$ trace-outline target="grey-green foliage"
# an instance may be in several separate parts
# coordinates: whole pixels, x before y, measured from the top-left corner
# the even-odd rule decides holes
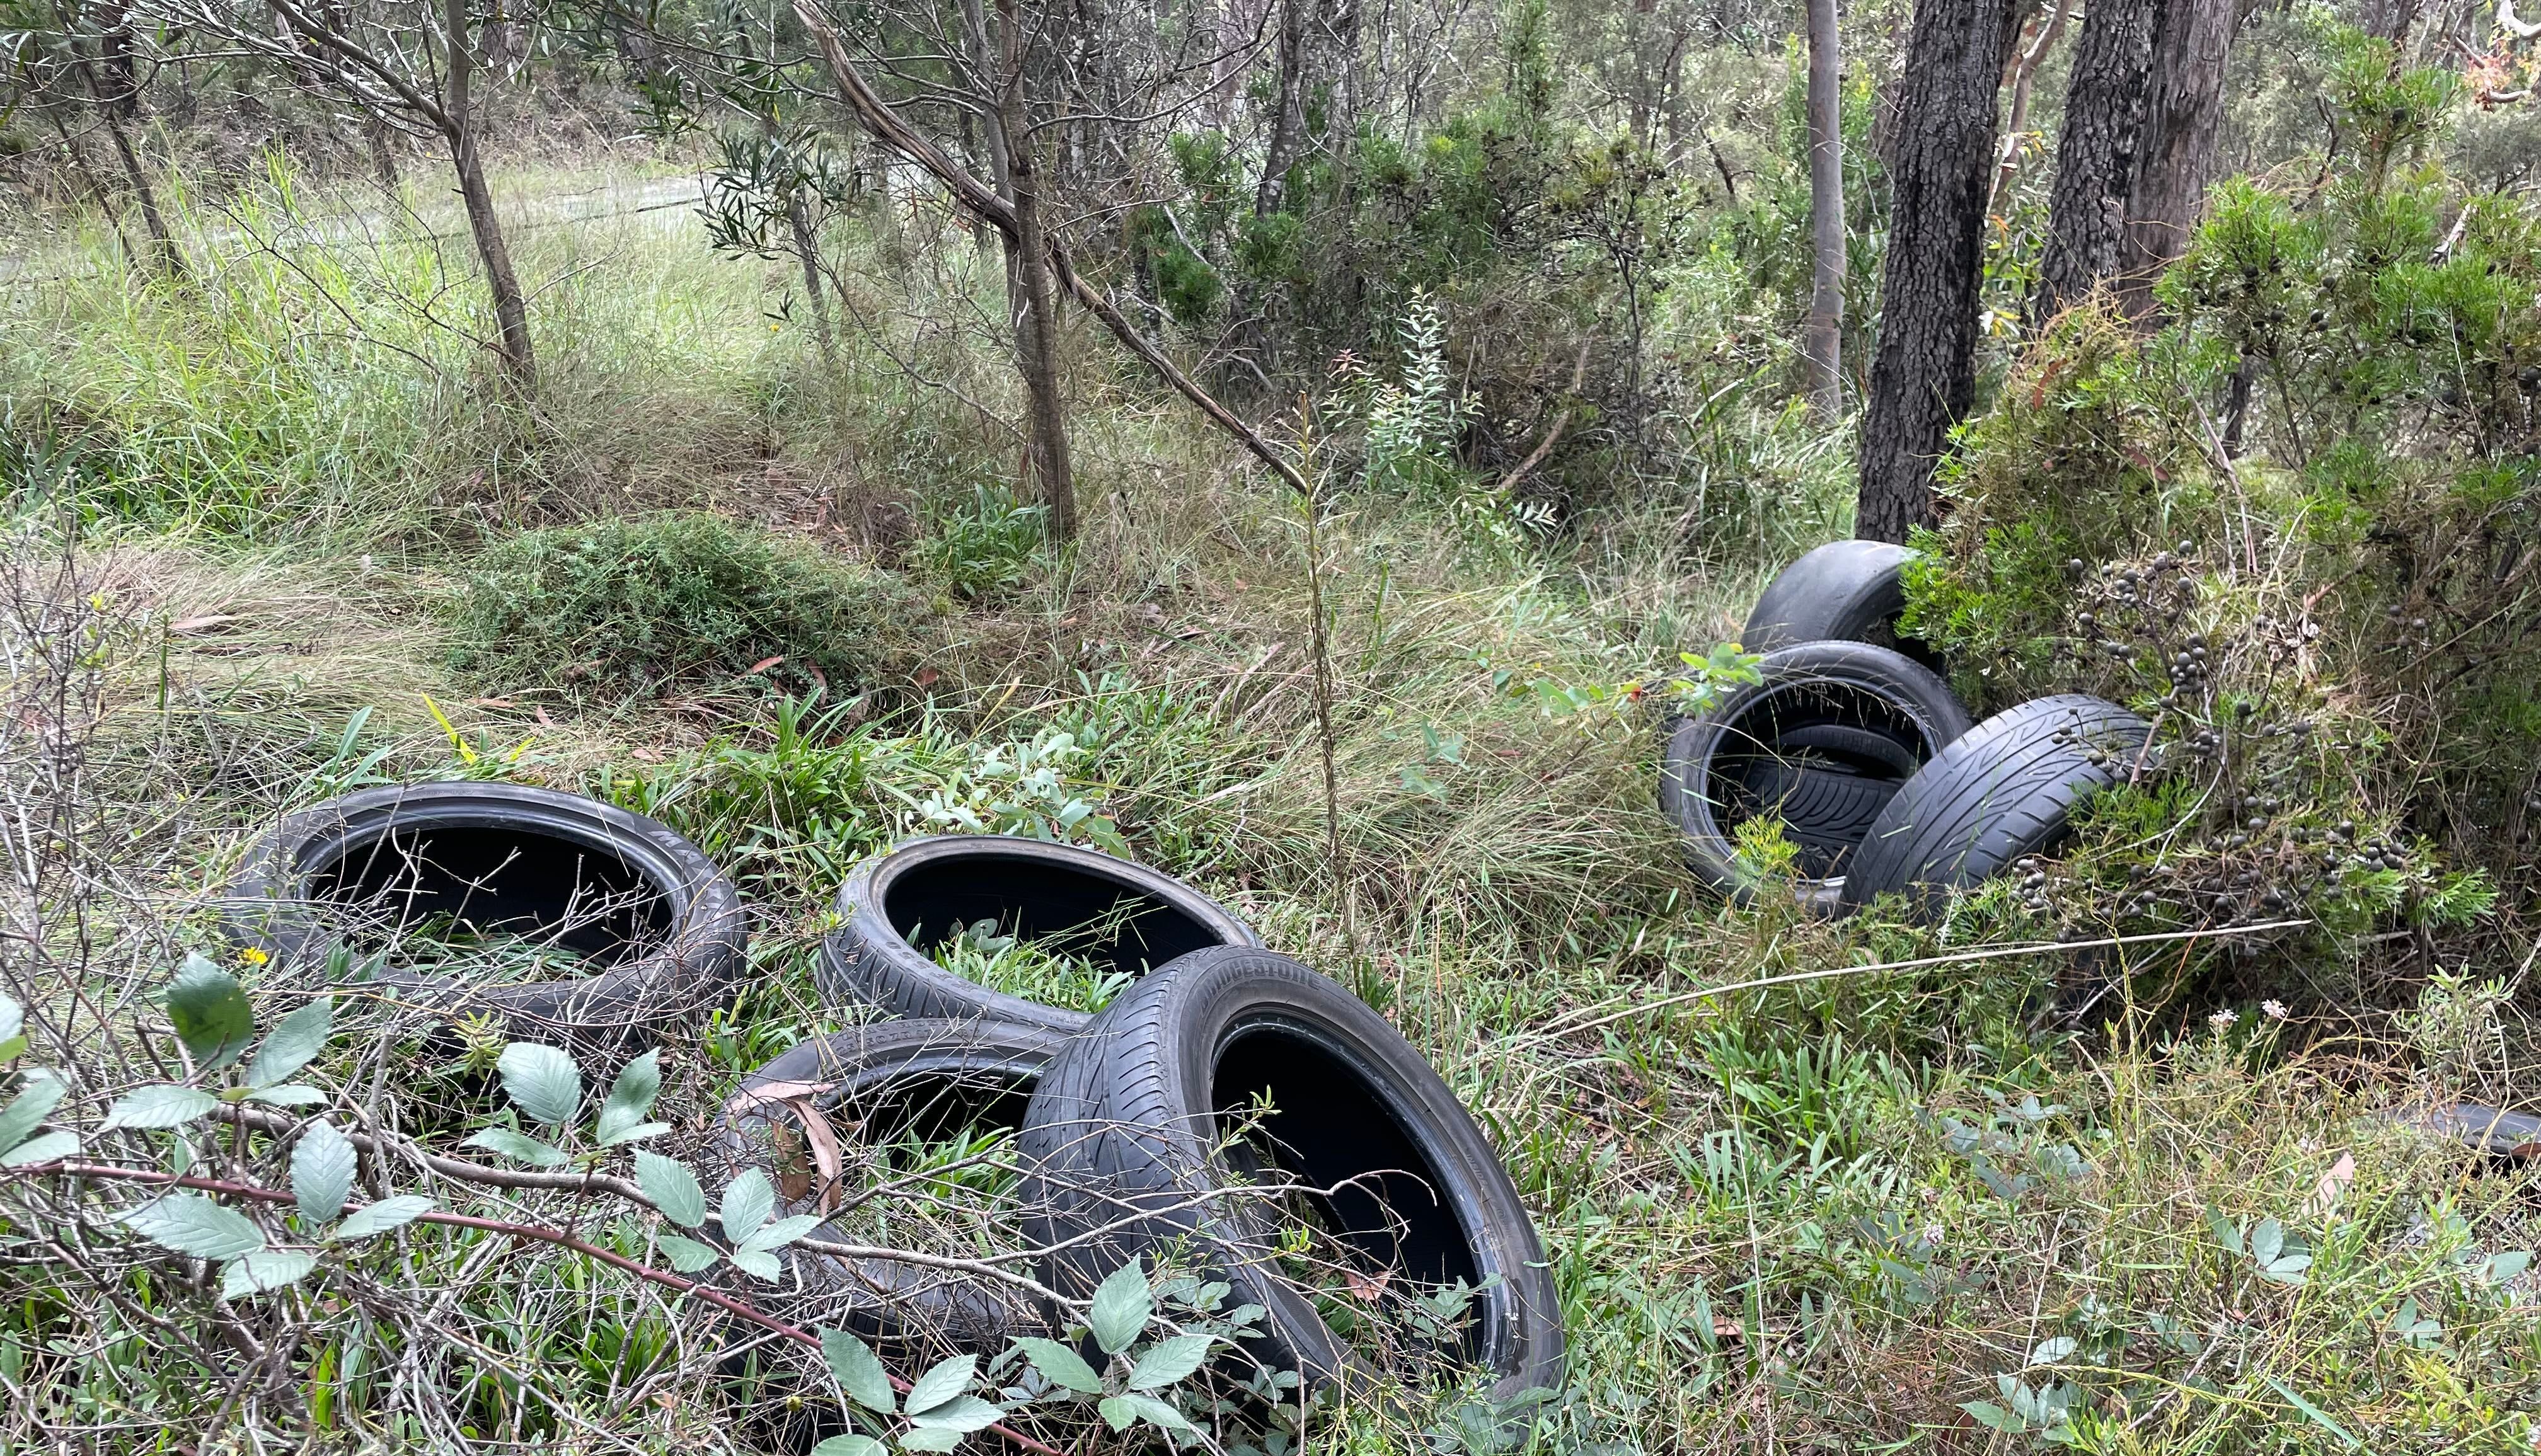
[[[497,544],[476,562],[450,614],[450,654],[454,665],[500,689],[549,689],[577,698],[607,698],[657,692],[673,684],[738,678],[770,658],[783,658],[756,679],[824,684],[838,696],[896,684],[914,660],[913,646],[929,614],[922,600],[893,573],[833,558],[814,544],[698,513],[675,513],[523,532]]]

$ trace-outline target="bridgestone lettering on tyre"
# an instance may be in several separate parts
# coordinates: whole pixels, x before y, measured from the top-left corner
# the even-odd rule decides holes
[[[1321,1262],[1316,1292],[1361,1310],[1365,1327],[1404,1330],[1384,1305],[1442,1287],[1485,1285],[1456,1347],[1438,1352],[1492,1372],[1497,1401],[1560,1388],[1564,1360],[1560,1307],[1535,1229],[1495,1151],[1443,1080],[1387,1022],[1338,984],[1291,960],[1259,949],[1224,947],[1182,958],[1130,988],[1060,1049],[1034,1095],[1020,1141],[1029,1240],[1054,1251],[1042,1267],[1045,1283],[1079,1298],[1132,1258],[1197,1260],[1235,1287],[1227,1305],[1263,1305],[1266,1333],[1243,1351],[1261,1364],[1324,1385],[1369,1367],[1320,1317],[1301,1269],[1283,1265],[1282,1231],[1315,1228],[1305,1259]],[[1276,1189],[1315,1190],[1284,1205]]]
[[[889,1015],[955,1020],[999,1020],[1064,1033],[1084,1025],[1086,1013],[1040,1004],[976,983],[936,964],[930,950],[983,918],[1026,940],[1063,940],[1108,975],[1133,979],[1190,952],[1212,946],[1260,944],[1253,931],[1209,899],[1158,871],[1094,851],[1031,839],[984,836],[943,836],[908,840],[856,867],[838,894],[840,926],[826,939],[815,979],[831,1004],[875,1006]]]
[[[1815,547],[1784,568],[1761,594],[1742,630],[1741,644],[1747,651],[1762,653],[1816,640],[1860,640],[1895,650],[1936,673],[1942,670],[1940,655],[1927,644],[1900,633],[1900,619],[1906,606],[1902,570],[1918,553],[1909,547],[1878,542],[1846,539]]]
[[[1062,1038],[1047,1031],[1009,1024],[905,1020],[884,1022],[800,1044],[754,1071],[729,1099],[707,1142],[707,1188],[718,1190],[750,1167],[764,1170],[778,1192],[777,1217],[833,1212],[866,1193],[879,1174],[879,1151],[905,1139],[935,1142],[954,1134],[1011,1131],[1021,1126],[1030,1097]],[[988,1276],[886,1259],[849,1259],[790,1248],[778,1256],[783,1274],[771,1284],[726,1270],[727,1282],[756,1298],[783,1301],[795,1322],[848,1328],[866,1339],[921,1347],[995,1352],[1009,1336],[1041,1330],[1043,1313],[1029,1290]],[[811,1239],[975,1256],[981,1226],[937,1204],[894,1202],[890,1227],[856,1224],[851,1214],[816,1229]],[[981,1206],[1012,1205],[983,1193]],[[929,1231],[919,1221],[941,1216],[942,1227]]]
[[[1735,833],[1750,820],[1773,819],[1797,850],[1795,870],[1803,900],[1829,905],[1850,858],[1886,803],[1921,766],[1968,729],[1969,719],[1947,688],[1928,671],[1893,651],[1857,642],[1824,640],[1768,652],[1758,667],[1760,682],[1731,690],[1710,710],[1676,724],[1665,750],[1660,778],[1660,805],[1684,834],[1687,863],[1709,886],[1736,899],[1748,899],[1765,888],[1760,872],[1739,853]]]
[[[1980,723],[1927,764],[1890,800],[1856,851],[1841,893],[1846,906],[1865,906],[1884,893],[1905,892],[1918,915],[1939,915],[1950,894],[2004,872],[2023,856],[2051,852],[2067,834],[2072,811],[2092,794],[2126,779],[2144,759],[2149,728],[2143,720],[2116,704],[2088,695],[2070,694],[2034,699]]]
[[[384,958],[369,985],[443,1016],[493,1014],[513,1038],[600,1047],[690,1017],[726,999],[744,965],[746,926],[736,888],[695,846],[653,820],[575,795],[502,783],[435,783],[366,790],[290,815],[254,846],[220,902],[221,926],[234,944],[261,952],[275,967],[314,975],[339,946],[361,961]],[[457,956],[459,970],[421,975],[400,964],[405,950],[436,936],[496,937],[588,975],[494,984]]]

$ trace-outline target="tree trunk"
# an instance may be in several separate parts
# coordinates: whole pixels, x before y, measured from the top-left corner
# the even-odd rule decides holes
[[[2074,0],[2047,0],[2049,10],[2041,19],[2032,43],[2022,52],[2015,68],[2010,106],[1988,202],[1989,216],[2000,209],[2002,196],[2016,174],[2037,73],[2059,38],[2069,15]]]
[[[2145,80],[2159,0],[2092,0],[2086,7],[2068,92],[2050,201],[2049,231],[2031,310],[2033,328],[2082,300],[2097,284],[2116,273],[2142,116]]]
[[[508,388],[517,400],[526,401],[535,392],[535,363],[526,317],[526,301],[513,267],[483,170],[471,105],[474,59],[470,42],[468,0],[445,0],[445,42],[447,78],[442,109],[446,117],[445,138],[450,148],[473,241],[485,273],[495,310],[501,360]]]
[[[139,88],[128,18],[118,4],[103,11],[104,32],[99,38],[99,60],[92,61],[79,50],[79,71],[94,101],[139,210],[151,244],[152,261],[159,274],[170,281],[182,281],[189,274],[181,249],[174,239],[145,169],[124,123],[139,112]]]
[[[145,171],[121,121],[109,105],[104,120],[143,218],[159,272],[170,281],[182,281],[188,274],[183,256],[167,224]]]
[[[1287,175],[1301,157],[1305,143],[1304,96],[1307,72],[1310,14],[1317,0],[1280,0],[1275,108],[1256,198],[1256,216],[1268,216],[1284,206]]]
[[[1917,7],[1896,105],[1898,123],[1879,333],[1862,435],[1856,534],[1864,539],[1903,542],[1911,528],[1936,520],[1931,483],[1950,429],[1972,404],[1985,213],[1996,143],[1996,100],[2017,13],[2013,0],[1922,0]]]
[[[817,238],[801,184],[789,182],[786,193],[786,213],[791,242],[801,267],[807,298],[813,316],[817,343],[825,365],[835,366],[836,361]],[[782,132],[772,108],[760,113],[762,133],[771,146],[782,147]]]
[[[1021,308],[1008,304],[1016,325],[1017,362],[1029,395],[1031,452],[1048,515],[1048,533],[1054,543],[1073,540],[1077,528],[1071,465],[1057,360],[1056,306],[1050,275],[1049,249],[1025,113],[1021,21],[1014,0],[998,0],[1005,48],[1004,93],[1000,107],[1017,233],[1008,259],[1022,286]]]
[[[2153,37],[2142,130],[2125,218],[2119,298],[2129,317],[2142,321],[2154,314],[2152,288],[2162,270],[2183,253],[2198,221],[2218,139],[2226,64],[2239,14],[2236,0],[2164,0]]]
[[[1814,259],[1813,295],[1803,342],[1810,400],[1823,420],[1833,421],[1843,413],[1842,333],[1847,257],[1841,116],[1841,60],[1836,0],[1805,0],[1808,58],[1807,93]]]

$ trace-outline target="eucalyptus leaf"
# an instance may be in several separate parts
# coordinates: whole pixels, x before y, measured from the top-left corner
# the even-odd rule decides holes
[[[301,1069],[325,1048],[331,1028],[331,998],[323,993],[283,1019],[257,1048],[243,1075],[248,1085],[258,1089],[274,1086]]]
[[[180,969],[168,996],[168,1011],[182,1044],[198,1064],[208,1069],[226,1065],[243,1054],[254,1035],[254,1012],[238,980],[199,954],[189,954]]]
[[[679,1226],[694,1229],[703,1223],[707,1209],[702,1189],[691,1171],[676,1159],[639,1149],[634,1156],[638,1184],[645,1195],[667,1218]]]
[[[582,1095],[581,1074],[569,1055],[556,1047],[517,1042],[507,1045],[496,1062],[509,1099],[533,1122],[558,1127],[573,1120],[579,1112]]]
[[[357,1153],[351,1141],[327,1122],[318,1121],[303,1131],[293,1148],[290,1167],[292,1187],[301,1216],[317,1224],[331,1221],[339,1214],[350,1190],[357,1166]]]
[[[173,1252],[207,1259],[232,1259],[263,1248],[264,1240],[259,1228],[245,1215],[206,1197],[190,1194],[171,1194],[122,1215],[120,1220],[144,1238]]]
[[[833,1376],[848,1399],[864,1409],[890,1416],[897,1409],[888,1373],[869,1346],[850,1333],[825,1328],[819,1332],[826,1362]]]

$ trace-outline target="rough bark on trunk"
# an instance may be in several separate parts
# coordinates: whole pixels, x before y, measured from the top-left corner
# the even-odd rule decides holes
[[[2086,7],[2067,97],[2050,202],[2049,231],[2031,310],[2034,327],[2078,302],[2118,269],[2128,194],[2134,174],[2158,0],[2092,0]]]
[[[1276,94],[1270,134],[1268,140],[1263,174],[1257,188],[1256,215],[1266,216],[1283,207],[1287,175],[1302,155],[1305,142],[1304,94],[1307,80],[1310,16],[1317,0],[1280,0]]]
[[[1006,142],[1007,173],[1016,227],[1008,264],[1023,286],[1020,307],[1010,299],[1009,312],[1015,320],[1018,363],[1029,398],[1031,454],[1048,515],[1048,534],[1056,543],[1073,540],[1077,526],[1072,471],[1057,358],[1056,305],[1050,274],[1049,248],[1025,112],[1021,23],[1014,0],[998,0],[1005,46],[1004,92],[999,109]]]
[[[450,149],[473,242],[485,272],[495,310],[501,361],[507,386],[517,399],[526,400],[536,391],[535,361],[526,317],[526,302],[511,261],[482,166],[472,109],[472,92],[474,67],[468,18],[468,0],[445,0],[445,42],[447,77],[442,107],[445,139]]]
[[[1935,520],[1931,481],[1950,430],[1972,403],[1985,213],[1996,142],[1996,98],[2015,25],[2013,0],[1921,0],[1917,7],[1896,103],[1898,121],[1880,326],[1861,439],[1857,536],[1902,543],[1911,529]]]
[[[2164,0],[2153,37],[2142,128],[2128,199],[2121,255],[2120,302],[2131,319],[2145,320],[2155,312],[2151,290],[2161,271],[2183,253],[2198,220],[2219,135],[2225,68],[2239,14],[2237,0]]]
[[[1841,118],[1841,60],[1836,0],[1805,0],[1808,55],[1807,93],[1814,262],[1812,299],[1803,344],[1811,401],[1823,420],[1833,420],[1842,413],[1842,332],[1847,256]]]

